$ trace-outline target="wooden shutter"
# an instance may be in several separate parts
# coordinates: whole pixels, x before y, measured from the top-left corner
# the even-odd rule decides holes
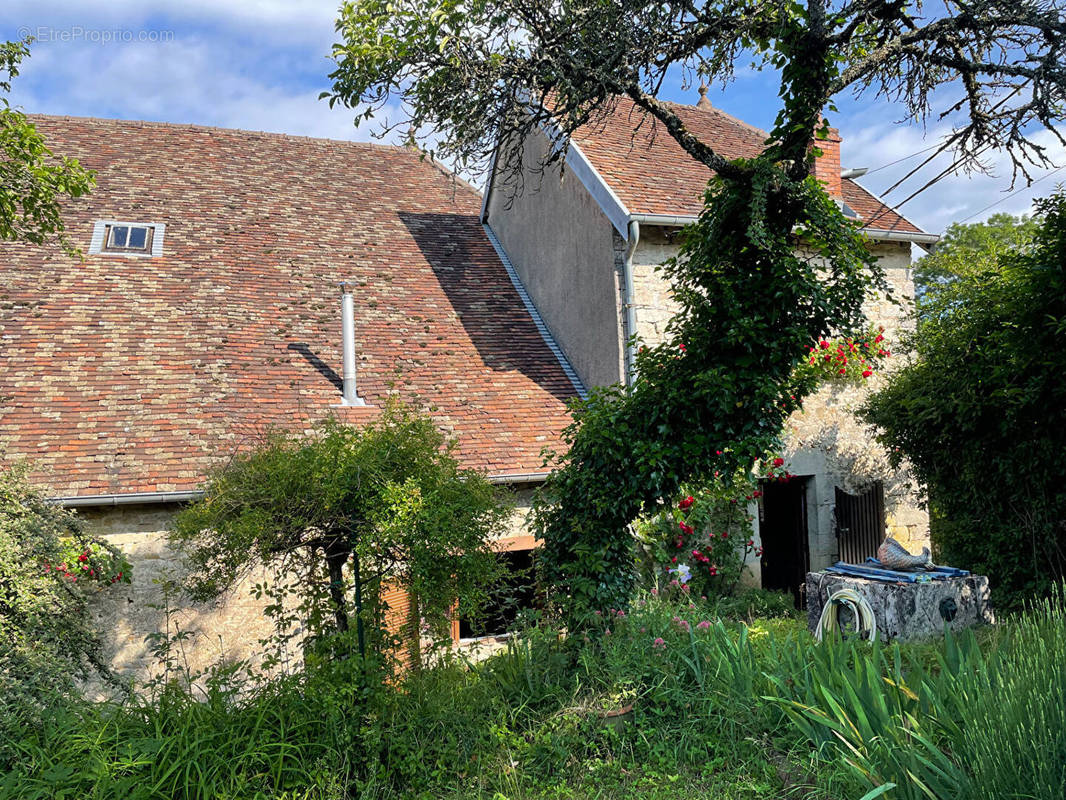
[[[420,666],[420,638],[419,621],[417,617],[417,606],[411,602],[410,592],[401,583],[394,581],[387,581],[382,584],[381,597],[387,607],[385,613],[385,627],[389,633],[397,636],[401,641],[399,652],[395,654],[403,669],[409,669],[413,666]]]
[[[885,536],[885,511],[883,482],[878,481],[862,494],[852,495],[837,487],[835,491],[836,504],[835,509],[836,534],[838,539],[839,559],[847,563],[861,564],[869,557],[875,557],[878,549]]]

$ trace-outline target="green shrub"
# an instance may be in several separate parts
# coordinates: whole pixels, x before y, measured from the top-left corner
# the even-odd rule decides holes
[[[209,475],[203,499],[180,512],[170,538],[186,555],[192,569],[188,582],[194,598],[209,599],[227,590],[255,564],[268,564],[293,577],[288,587],[291,601],[271,604],[280,644],[289,640],[298,626],[309,634],[304,640],[307,658],[324,660],[357,652],[387,673],[401,644],[417,649],[419,632],[408,626],[402,638],[386,625],[385,597],[390,587],[400,586],[415,600],[418,620],[440,639],[446,639],[457,598],[469,615],[480,606],[501,566],[488,541],[510,512],[503,496],[481,473],[462,468],[454,453],[456,442],[447,440],[431,421],[398,404],[390,404],[369,424],[355,428],[329,418],[309,432],[272,432],[255,448],[234,457]]]
[[[130,582],[130,566],[115,548],[85,533],[74,513],[46,502],[26,481],[27,466],[21,465],[0,472],[0,695],[5,699],[0,712],[0,734],[5,726],[28,724],[42,705],[73,689],[75,682],[96,675],[110,675],[100,656],[100,642],[86,603],[90,597],[116,582]]]
[[[883,430],[882,439],[893,455],[908,459],[919,482],[927,487],[936,559],[990,575],[997,605],[1016,608],[1024,599],[1046,594],[1054,583],[1066,576],[1066,494],[1058,464],[1066,445],[1066,352],[1061,343],[1066,324],[1066,196],[1058,195],[1037,203],[1041,215],[1032,243],[1020,238],[1021,253],[1000,245],[986,258],[973,257],[964,238],[960,247],[969,261],[964,269],[949,263],[950,275],[930,282],[919,305],[919,328],[905,346],[912,357],[868,403],[864,415]]]

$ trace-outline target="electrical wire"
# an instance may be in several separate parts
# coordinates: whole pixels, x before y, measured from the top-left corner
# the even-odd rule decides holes
[[[1017,194],[1030,188],[1052,176],[1066,168],[1065,164],[1033,181],[1027,185],[1013,191],[964,219],[959,221],[960,225],[980,215]]]
[[[908,160],[936,148],[940,147],[940,143],[936,143],[913,153],[872,169],[867,170],[862,177],[868,176],[890,167]]]

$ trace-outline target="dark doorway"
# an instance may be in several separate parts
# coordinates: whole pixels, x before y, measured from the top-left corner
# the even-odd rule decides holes
[[[805,584],[810,561],[807,515],[806,479],[794,478],[786,482],[769,482],[763,486],[763,500],[760,510],[760,535],[763,551],[761,560],[762,586],[766,589],[791,593],[797,606],[801,604],[801,589]]]
[[[867,557],[876,557],[877,550],[885,535],[885,511],[884,490],[882,482],[878,481],[861,494],[853,495],[843,491],[838,487],[835,491],[835,525],[838,542],[839,559],[847,563],[862,564]]]

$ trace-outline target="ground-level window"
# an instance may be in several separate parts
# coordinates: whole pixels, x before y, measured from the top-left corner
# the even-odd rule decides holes
[[[482,618],[474,620],[460,616],[458,623],[458,638],[463,639],[503,635],[512,629],[520,613],[524,610],[543,607],[543,597],[537,589],[534,571],[534,549],[519,549],[499,553],[498,557],[503,560],[509,571],[508,577],[495,589]]]

